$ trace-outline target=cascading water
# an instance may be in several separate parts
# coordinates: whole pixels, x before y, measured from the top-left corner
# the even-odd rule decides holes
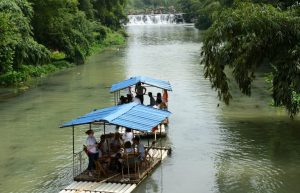
[[[128,21],[127,25],[143,25],[160,24],[172,24],[183,23],[183,19],[182,14],[144,14],[140,15],[128,15]]]

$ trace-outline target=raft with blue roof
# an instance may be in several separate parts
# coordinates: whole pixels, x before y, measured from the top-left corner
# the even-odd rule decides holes
[[[63,124],[61,128],[71,127],[73,136],[73,177],[74,181],[59,193],[74,192],[85,192],[106,193],[110,192],[123,193],[128,193],[132,191],[167,157],[171,150],[170,148],[163,147],[161,140],[159,146],[155,143],[148,143],[148,146],[145,146],[145,159],[141,162],[134,162],[134,166],[129,170],[128,160],[128,156],[120,158],[123,164],[121,171],[111,170],[98,160],[96,163],[96,169],[91,177],[86,170],[87,164],[87,157],[84,153],[84,151],[75,152],[75,144],[75,128],[83,129],[87,127],[96,131],[102,130],[104,134],[111,128],[116,127],[124,127],[143,132],[149,132],[154,127],[158,126],[165,119],[170,116],[170,112],[165,110],[161,110],[135,103],[129,103],[121,105],[109,107],[93,111]]]
[[[116,105],[121,104],[123,103],[121,99],[125,97],[125,103],[131,102],[132,101],[127,98],[134,98],[134,94],[135,90],[137,84],[141,84],[142,86],[147,88],[147,91],[150,91],[149,88],[152,88],[151,92],[155,87],[156,90],[162,89],[160,93],[162,93],[162,103],[158,104],[152,107],[167,110],[168,108],[168,91],[172,91],[172,87],[169,81],[161,80],[145,76],[135,76],[133,77],[130,77],[130,78],[119,82],[112,85],[110,89],[110,92],[114,94],[114,104]],[[164,119],[163,124],[161,124],[157,127],[155,127],[149,132],[144,132],[134,131],[136,136],[137,135],[138,135],[143,138],[155,138],[166,137],[167,134],[166,127],[168,123],[168,119]],[[125,128],[124,127],[120,127],[119,131],[120,133],[124,133],[125,132]],[[151,102],[147,104],[143,103],[149,106]],[[148,97],[144,97],[147,98],[148,100]]]

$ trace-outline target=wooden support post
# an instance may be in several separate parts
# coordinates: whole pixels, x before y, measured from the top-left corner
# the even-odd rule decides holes
[[[148,149],[150,147],[149,136],[149,132],[147,132],[148,145]]]
[[[161,135],[162,137],[161,128],[161,123],[160,125],[160,138],[161,152],[161,161],[162,159],[162,138]]]
[[[75,150],[75,146],[74,131],[74,126],[72,126],[72,132],[73,138],[72,136],[73,144],[73,179],[75,176],[75,167],[74,169],[75,165],[75,159],[74,161],[75,157],[74,159]]]
[[[108,151],[108,155],[110,152],[110,147],[108,143],[108,139],[107,141],[105,134],[106,134],[106,124],[104,121],[103,129],[104,127],[104,132],[105,140],[107,145]]]
[[[104,136],[105,134],[105,130],[106,128],[105,127],[106,125],[104,121],[104,127],[103,125],[104,129]]]

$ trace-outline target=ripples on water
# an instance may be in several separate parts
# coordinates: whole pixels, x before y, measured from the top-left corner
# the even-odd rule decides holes
[[[181,25],[168,25],[148,26],[127,26],[129,37],[127,46],[117,51],[112,50],[90,57],[87,64],[52,76],[43,81],[41,85],[18,97],[9,99],[1,103],[0,110],[1,131],[0,144],[0,192],[20,192],[24,193],[45,192],[57,192],[70,183],[71,175],[71,156],[72,148],[71,129],[58,129],[60,124],[94,109],[112,105],[113,97],[108,91],[111,84],[129,77],[137,75],[151,76],[170,81],[174,90],[170,95],[170,111],[173,113],[170,118],[169,133],[166,142],[174,149],[171,157],[139,186],[135,192],[160,192],[173,193],[191,192],[199,193],[216,192],[224,193],[267,192],[290,193],[299,192],[300,188],[300,123],[299,118],[291,122],[283,110],[273,108],[268,105],[270,100],[269,95],[266,91],[267,86],[259,75],[254,88],[252,98],[242,96],[233,84],[233,93],[235,97],[230,106],[226,106],[217,99],[216,92],[212,90],[208,81],[203,78],[203,66],[200,65],[201,33],[189,26]],[[80,150],[85,139],[84,128],[80,128],[75,130],[76,138],[76,150]]]
[[[288,120],[284,121],[277,121],[256,119],[254,120],[239,121],[235,123],[230,120],[231,124],[221,130],[222,132],[221,148],[216,158],[218,171],[216,175],[217,177],[217,185],[221,193],[222,192],[297,192],[299,187],[295,182],[294,177],[299,178],[300,161],[296,159],[300,154],[300,146],[297,140],[300,136],[299,128],[295,128],[300,122],[292,123]]]

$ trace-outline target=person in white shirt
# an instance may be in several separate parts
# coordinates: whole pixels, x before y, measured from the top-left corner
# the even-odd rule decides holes
[[[122,137],[122,138],[125,144],[126,141],[130,141],[132,145],[132,140],[134,136],[132,130],[128,128],[126,128],[125,132]]]
[[[133,102],[140,104],[141,104],[141,101],[139,97],[137,96],[136,95],[133,99]]]
[[[87,149],[89,160],[88,167],[87,169],[89,173],[89,176],[93,176],[92,175],[91,171],[95,169],[95,165],[94,161],[98,159],[99,155],[98,156],[97,142],[94,136],[94,131],[90,129],[85,133],[88,135],[86,142]]]

